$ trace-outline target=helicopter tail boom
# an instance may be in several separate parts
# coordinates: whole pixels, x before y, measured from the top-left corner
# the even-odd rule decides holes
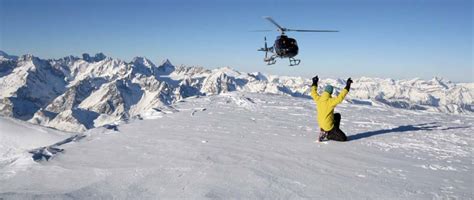
[[[265,53],[264,62],[267,62],[268,65],[271,65],[276,63],[276,59],[275,61],[276,56],[274,55],[273,55],[269,57],[268,56],[268,52],[272,52],[273,54],[273,46],[269,48],[268,48],[267,44],[266,37],[264,37],[264,47],[257,50],[260,51],[264,51]]]

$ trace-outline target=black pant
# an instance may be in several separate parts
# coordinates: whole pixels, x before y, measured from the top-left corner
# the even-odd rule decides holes
[[[347,141],[347,137],[344,132],[340,129],[340,125],[341,117],[340,113],[335,113],[334,116],[334,125],[333,129],[331,129],[328,133],[327,139],[330,140],[343,141]]]

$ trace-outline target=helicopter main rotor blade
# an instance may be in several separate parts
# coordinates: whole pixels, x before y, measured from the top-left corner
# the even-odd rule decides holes
[[[277,28],[281,31],[285,31],[286,29],[287,28],[282,27],[277,23],[270,17],[269,16],[265,16],[264,19],[266,19],[276,26],[277,26]]]
[[[273,30],[252,30],[249,32],[271,32],[275,30]]]
[[[290,29],[285,30],[287,31],[302,32],[340,32],[337,30],[306,30]]]

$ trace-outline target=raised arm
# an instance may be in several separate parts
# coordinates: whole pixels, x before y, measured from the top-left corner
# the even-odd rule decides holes
[[[318,86],[317,85],[317,84],[319,80],[318,76],[316,76],[312,78],[313,83],[311,87],[311,96],[315,102],[316,101],[319,100],[320,97],[317,91]]]
[[[331,103],[334,107],[335,106],[343,101],[345,97],[348,93],[350,89],[350,87],[353,81],[352,82],[351,78],[348,78],[347,83],[346,81],[346,85],[345,87],[336,98],[332,99]]]

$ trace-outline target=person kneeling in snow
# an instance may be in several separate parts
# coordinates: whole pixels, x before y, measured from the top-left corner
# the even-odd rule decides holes
[[[349,77],[345,87],[340,93],[337,97],[333,98],[331,96],[334,90],[333,86],[329,85],[326,86],[323,93],[320,96],[317,91],[319,78],[316,76],[312,78],[313,83],[311,89],[311,95],[317,107],[317,118],[321,131],[318,141],[321,141],[326,138],[329,140],[343,141],[347,141],[347,138],[345,134],[340,128],[341,115],[338,113],[334,113],[334,109],[337,105],[343,101],[345,97],[348,93],[351,85],[353,81]]]

